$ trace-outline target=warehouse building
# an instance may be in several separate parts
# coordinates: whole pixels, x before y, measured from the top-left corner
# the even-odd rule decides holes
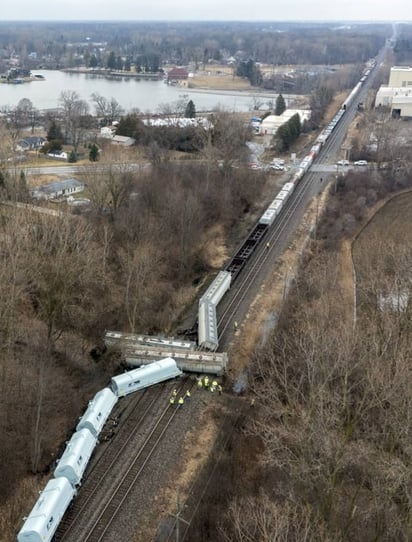
[[[260,125],[260,134],[265,135],[272,135],[276,134],[277,129],[284,124],[289,121],[291,117],[297,113],[299,114],[301,123],[310,119],[311,114],[310,110],[287,109],[280,115],[270,115],[263,119]]]
[[[375,108],[383,107],[390,108],[393,117],[412,117],[412,68],[407,66],[393,66],[390,71],[389,84],[381,86],[377,93],[375,101]]]

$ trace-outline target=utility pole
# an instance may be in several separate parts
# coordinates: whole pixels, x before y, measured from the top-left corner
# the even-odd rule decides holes
[[[182,508],[180,504],[180,491],[178,487],[177,491],[176,504],[176,513],[174,514],[170,514],[171,516],[175,518],[176,522],[176,542],[180,542],[180,522],[182,522],[189,526],[191,524],[188,522],[180,517],[182,512]]]
[[[316,210],[315,221],[314,236],[315,242],[317,239],[317,233],[319,214],[319,201],[320,195],[317,195],[316,198]]]

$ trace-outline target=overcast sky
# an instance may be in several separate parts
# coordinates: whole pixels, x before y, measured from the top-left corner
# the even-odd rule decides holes
[[[411,0],[241,0],[39,0],[2,0],[1,16],[3,21],[12,20],[143,20],[243,20],[247,21],[304,20],[388,20],[411,20]]]

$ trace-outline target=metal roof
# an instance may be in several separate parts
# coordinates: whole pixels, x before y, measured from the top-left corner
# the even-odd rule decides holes
[[[53,194],[57,192],[71,188],[77,188],[84,187],[84,184],[77,180],[78,179],[70,178],[69,179],[65,179],[61,181],[56,181],[48,184],[36,187],[36,191],[42,192],[48,194]]]

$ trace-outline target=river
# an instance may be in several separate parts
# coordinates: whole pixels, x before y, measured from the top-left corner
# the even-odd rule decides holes
[[[70,73],[60,71],[44,70],[37,70],[32,73],[43,75],[45,79],[21,84],[0,84],[0,108],[8,107],[15,107],[22,98],[26,98],[30,100],[35,108],[42,110],[55,108],[59,106],[59,96],[62,91],[76,91],[80,97],[89,103],[93,114],[94,110],[91,94],[97,93],[108,99],[114,98],[127,112],[137,107],[143,113],[155,113],[161,111],[164,104],[174,104],[183,99],[187,101],[192,98],[197,111],[210,111],[218,108],[230,111],[252,111],[254,103],[254,94],[228,91],[206,91],[186,89],[168,85],[162,81],[138,80],[131,78],[108,78],[94,75]],[[262,95],[258,93],[259,99],[263,101],[271,99],[275,101],[277,95],[266,93]]]

